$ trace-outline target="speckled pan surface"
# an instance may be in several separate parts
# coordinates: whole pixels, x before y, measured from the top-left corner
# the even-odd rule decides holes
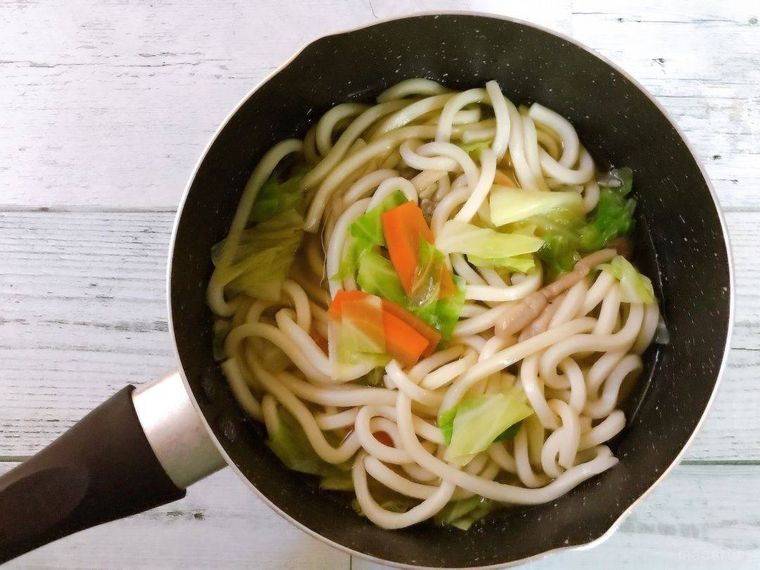
[[[652,100],[618,71],[576,44],[526,24],[474,15],[425,15],[390,21],[315,41],[250,95],[218,134],[196,172],[178,220],[170,276],[171,317],[181,365],[201,409],[232,463],[275,507],[307,529],[348,550],[394,564],[439,567],[472,567],[507,564],[563,547],[586,544],[602,536],[637,499],[671,466],[692,434],[710,401],[724,358],[731,317],[730,262],[720,216],[704,175],[682,138]],[[383,531],[356,515],[346,503],[317,490],[315,483],[284,468],[265,446],[261,431],[237,406],[211,357],[211,315],[205,304],[205,287],[212,270],[208,251],[226,232],[243,186],[260,156],[276,141],[292,135],[302,136],[307,126],[333,105],[346,100],[367,100],[394,83],[408,77],[427,77],[457,88],[473,87],[495,78],[513,102],[539,101],[569,118],[599,165],[628,165],[635,171],[635,193],[638,200],[637,260],[655,280],[672,343],[646,353],[646,372],[626,408],[629,424],[612,446],[621,461],[616,467],[549,504],[503,510],[467,532],[423,526],[401,531]]]

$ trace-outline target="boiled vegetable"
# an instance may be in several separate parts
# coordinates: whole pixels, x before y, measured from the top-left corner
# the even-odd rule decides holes
[[[432,233],[425,220],[421,209],[415,202],[408,202],[382,213],[382,222],[385,239],[391,261],[407,294],[411,293],[415,274],[418,266],[420,245],[421,240],[427,240],[430,244],[434,241]]]
[[[642,274],[624,257],[618,255],[611,260],[610,263],[598,265],[597,268],[609,273],[619,280],[620,286],[621,300],[624,302],[649,304],[655,302],[655,298],[651,281],[650,279]]]
[[[340,330],[338,352],[338,362],[352,364],[362,362],[372,362],[380,366],[387,361],[386,340],[381,299],[377,297],[369,295],[362,298],[343,299],[340,306]]]
[[[474,255],[467,255],[468,262],[475,266],[479,267],[497,269],[504,269],[515,272],[523,273],[527,273],[535,269],[535,261],[533,255],[527,254],[510,257],[494,258],[484,258]]]
[[[449,502],[439,513],[435,515],[434,520],[437,524],[452,526],[461,530],[466,531],[476,522],[486,516],[497,507],[497,503],[491,500],[476,495],[465,499]]]
[[[455,292],[444,298],[432,301],[426,305],[414,308],[413,312],[418,317],[439,331],[443,341],[448,341],[451,337],[463,308],[465,299],[465,283],[460,277],[454,277],[453,282],[455,286]]]
[[[540,249],[544,243],[541,239],[527,235],[512,233],[503,233],[490,229],[455,220],[449,220],[444,225],[435,242],[438,249],[444,253],[461,253],[489,259],[510,257],[532,253]]]
[[[383,200],[381,204],[369,210],[364,214],[358,217],[350,226],[349,230],[351,235],[359,240],[365,240],[372,244],[382,246],[386,246],[381,218],[383,213],[396,207],[408,201],[405,195],[400,191],[395,191]]]
[[[583,199],[578,193],[569,191],[554,191],[550,192],[525,190],[498,186],[494,186],[490,195],[490,213],[492,224],[499,226],[525,220],[535,216],[550,215],[560,215],[571,216],[577,219],[583,219]]]
[[[299,472],[322,477],[322,483],[326,489],[347,490],[352,490],[350,465],[345,464],[335,465],[330,464],[321,459],[314,450],[299,423],[287,410],[280,408],[277,414],[279,420],[275,429],[268,433],[267,445],[286,467]],[[326,437],[333,436],[328,433]]]
[[[620,183],[619,187],[601,186],[600,191],[599,202],[591,215],[588,223],[579,230],[580,249],[587,252],[599,250],[618,237],[628,234],[633,228],[634,223],[633,216],[636,205],[635,200],[626,196],[632,191],[632,172],[630,168],[622,168],[610,172]]]
[[[279,299],[282,284],[290,269],[296,252],[300,246],[303,234],[303,218],[294,209],[289,209],[251,228],[241,232],[239,241],[229,266],[219,268],[219,279],[227,284],[226,288],[232,293],[244,293],[250,296],[264,300],[275,301]],[[212,247],[212,260],[215,265],[219,263],[226,239]]]
[[[469,462],[473,455],[485,450],[509,427],[534,413],[520,387],[514,387],[506,392],[473,396],[466,398],[453,408],[442,413],[439,417],[439,426],[448,445],[445,455],[446,460],[459,465],[463,465]]]
[[[383,299],[383,306],[384,311],[398,318],[414,329],[420,334],[427,339],[428,345],[423,353],[423,356],[429,356],[434,352],[441,339],[441,334],[434,328],[410,312],[398,305],[390,301]]]
[[[339,290],[335,296],[328,311],[329,315],[340,323],[339,357],[341,362],[366,362],[369,355],[386,355],[397,360],[405,367],[411,366],[419,360],[421,356],[433,353],[441,336],[436,331],[407,311],[395,304],[364,292]],[[378,364],[384,364],[386,360],[380,357],[376,358]]]
[[[402,305],[406,305],[406,295],[401,281],[398,274],[390,261],[380,254],[376,247],[363,253],[359,259],[357,275],[357,283],[362,290],[368,293],[374,294]]]
[[[407,367],[411,366],[417,362],[420,358],[428,349],[430,345],[430,341],[411,326],[395,315],[387,311],[383,311],[382,316],[386,345],[386,350],[389,356],[398,361],[402,366]]]
[[[257,195],[249,217],[249,222],[257,223],[268,220],[289,209],[301,210],[305,195],[300,186],[300,182],[308,171],[308,167],[302,165],[294,168],[290,177],[284,181],[280,182],[274,174],[263,184]]]

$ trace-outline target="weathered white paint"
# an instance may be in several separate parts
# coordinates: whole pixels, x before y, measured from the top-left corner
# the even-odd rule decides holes
[[[0,46],[2,128],[0,134],[0,206],[94,206],[149,209],[174,207],[196,160],[220,121],[248,90],[308,40],[324,33],[411,11],[409,2],[372,0],[307,0],[299,3],[247,2],[224,5],[199,1],[148,3],[115,1],[92,8],[88,2],[58,2],[33,3],[21,1],[3,4],[0,17],[3,40]],[[664,12],[656,1],[617,3],[617,10],[600,1],[449,1],[414,2],[413,10],[468,8],[525,18],[572,35],[617,62],[652,91],[674,115],[708,167],[724,205],[732,207],[760,206],[755,188],[760,182],[757,155],[760,104],[755,87],[760,77],[760,35],[752,2],[690,2]]]
[[[728,215],[737,272],[736,327],[728,370],[714,407],[686,460],[607,543],[589,552],[566,554],[536,563],[535,568],[637,567],[660,568],[754,568],[760,566],[760,466],[760,393],[757,389],[760,363],[757,226],[760,221],[760,7],[753,2],[625,0],[614,4],[604,0],[417,0],[306,0],[296,3],[268,1],[228,3],[172,0],[158,3],[117,0],[107,2],[9,0],[0,5],[0,473],[14,460],[35,452],[127,382],[142,383],[175,366],[166,324],[164,268],[173,213],[189,174],[213,131],[240,98],[303,43],[320,35],[414,10],[471,9],[520,17],[572,35],[619,64],[655,94],[676,119],[707,168]],[[227,471],[193,487],[185,501],[74,536],[17,560],[15,567],[112,567],[349,568],[370,566],[324,546],[279,519]]]
[[[19,456],[33,453],[126,382],[142,383],[174,367],[170,338],[167,334],[164,273],[172,214],[167,212],[0,212],[0,284],[0,370],[4,378],[0,386],[0,455]],[[734,347],[726,377],[713,410],[689,453],[688,460],[760,459],[760,393],[755,382],[760,373],[760,353],[755,331],[760,321],[760,295],[750,279],[760,271],[754,248],[757,214],[731,211],[728,216],[737,266],[738,315]]]
[[[23,568],[137,568],[146,569],[169,568],[243,568],[297,570],[350,570],[350,556],[324,544],[295,528],[254,496],[243,482],[229,470],[224,470],[193,486],[184,499],[125,520],[106,524],[66,538],[17,559],[8,567]],[[0,464],[0,473],[4,473],[13,463]]]
[[[186,499],[125,520],[107,524],[61,540],[20,558],[8,566],[14,568],[235,568],[341,570],[349,568],[349,557],[318,542],[291,526],[257,500],[230,471],[223,471],[191,488]],[[527,567],[539,569],[596,568],[713,570],[717,568],[750,569],[760,566],[760,535],[757,531],[757,514],[760,510],[760,466],[684,465],[677,468],[633,513],[610,539],[593,550],[556,554]],[[350,567],[356,570],[379,570],[379,566],[354,558]]]

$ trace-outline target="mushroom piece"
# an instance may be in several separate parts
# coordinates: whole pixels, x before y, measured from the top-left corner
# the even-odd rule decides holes
[[[610,260],[617,255],[617,250],[613,248],[607,248],[593,253],[583,258],[576,263],[573,270],[552,283],[529,295],[522,300],[505,311],[495,326],[495,332],[499,337],[504,338],[517,333],[542,314],[548,302],[573,286],[588,275],[593,267]]]

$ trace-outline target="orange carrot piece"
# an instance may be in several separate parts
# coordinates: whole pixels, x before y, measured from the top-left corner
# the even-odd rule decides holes
[[[392,439],[388,433],[384,431],[377,431],[372,433],[377,441],[386,446],[391,447],[395,447]]]
[[[383,326],[385,333],[386,351],[388,355],[397,360],[405,367],[411,366],[417,362],[429,345],[429,340],[399,318],[387,311],[383,311]]]
[[[422,356],[429,356],[434,353],[441,339],[441,335],[435,328],[431,326],[400,306],[390,301],[383,299],[383,310],[389,313],[403,321],[427,339],[429,343]]]
[[[418,264],[420,239],[426,239],[430,244],[434,243],[433,234],[424,218],[422,211],[415,202],[407,202],[382,214],[382,222],[384,234],[391,261],[407,294],[411,292],[414,277]]]
[[[380,297],[364,294],[362,297],[344,300],[341,305],[341,322],[343,326],[349,324],[363,335],[367,344],[373,345],[373,350],[366,351],[382,353],[388,352],[385,337],[385,316]]]
[[[348,291],[340,289],[336,294],[328,310],[329,315],[335,319],[340,320],[342,313],[342,307],[345,302],[360,300],[366,298],[368,294],[361,291]]]
[[[509,174],[497,169],[495,172],[495,176],[494,180],[495,184],[497,184],[513,188],[519,188],[518,184],[514,181],[514,177]]]
[[[328,341],[319,333],[313,330],[310,334],[311,337],[323,352],[323,353],[328,354]]]
[[[439,295],[439,299],[446,299],[457,293],[457,288],[450,271],[444,264],[441,269],[441,273]]]

